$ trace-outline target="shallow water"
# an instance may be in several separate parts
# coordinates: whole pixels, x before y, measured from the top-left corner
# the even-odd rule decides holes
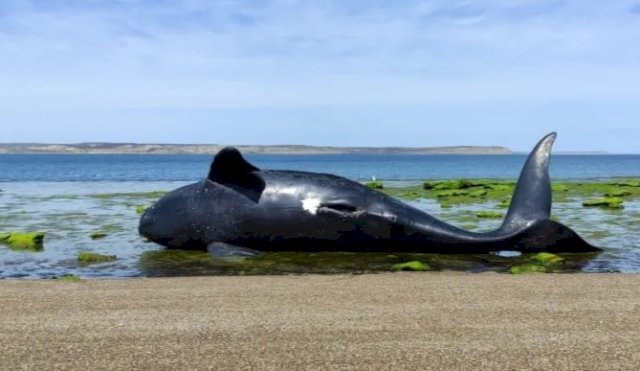
[[[504,271],[522,257],[506,258],[493,256],[449,257],[438,255],[404,254],[310,254],[290,253],[268,254],[255,261],[223,261],[211,259],[204,253],[163,252],[161,247],[144,241],[137,233],[138,215],[135,208],[142,205],[148,206],[158,197],[157,193],[145,193],[172,190],[189,182],[171,181],[167,182],[10,182],[0,183],[0,231],[41,231],[46,233],[44,250],[40,252],[18,252],[0,244],[0,277],[51,278],[71,274],[85,278],[225,274],[279,274],[313,272],[320,273],[388,271],[394,263],[412,260],[423,260],[435,269],[455,269],[471,271],[497,270]],[[590,272],[640,272],[640,201],[626,201],[624,210],[618,211],[582,208],[580,199],[570,199],[554,204],[554,217],[574,229],[594,245],[604,247],[605,251],[599,255],[568,257],[568,269]],[[461,205],[443,209],[434,200],[420,199],[409,203],[435,216],[467,229],[488,230],[498,227],[502,220],[476,218],[475,213],[480,210],[498,210],[494,201],[477,204]],[[88,251],[118,256],[115,262],[91,265],[82,265],[76,261],[80,251]],[[107,237],[93,241],[89,235],[95,231],[106,231]]]

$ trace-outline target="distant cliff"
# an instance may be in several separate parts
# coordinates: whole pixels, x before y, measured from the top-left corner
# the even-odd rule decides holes
[[[214,144],[145,144],[123,143],[96,143],[62,144],[9,143],[11,144],[0,144],[0,154],[214,154],[225,146]],[[493,146],[462,146],[438,147],[322,147],[299,145],[270,145],[266,146],[250,145],[237,146],[242,152],[257,154],[291,154],[295,155],[308,154],[421,154],[425,155],[436,154],[512,154],[511,150],[505,147]]]

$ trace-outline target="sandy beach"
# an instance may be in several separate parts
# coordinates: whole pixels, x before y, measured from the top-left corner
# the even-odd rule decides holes
[[[404,273],[369,275],[254,277],[216,277],[65,282],[0,280],[0,368],[10,370],[31,369],[52,370],[273,369],[357,369],[368,370],[391,369],[524,370],[528,369],[581,370],[640,370],[640,275],[600,274],[511,276],[498,274],[431,273],[421,274]]]

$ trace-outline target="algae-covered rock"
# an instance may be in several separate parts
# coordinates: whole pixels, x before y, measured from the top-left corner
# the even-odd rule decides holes
[[[11,233],[4,233],[0,234],[0,241],[8,245],[10,249],[15,250],[21,250],[40,251],[45,247],[43,246],[45,234],[41,232],[33,232],[27,233],[13,232]]]
[[[547,273],[547,269],[545,266],[533,263],[529,263],[531,264],[525,264],[514,266],[510,268],[510,273],[517,275],[522,274]]]
[[[564,262],[564,259],[557,255],[545,252],[540,252],[532,257],[531,260],[537,263],[544,265],[555,265]]]
[[[143,205],[140,205],[136,207],[136,212],[139,214],[145,214],[143,213],[147,210],[147,206]]]
[[[484,187],[497,192],[511,192],[514,188],[513,186],[505,184],[489,184]]]
[[[619,198],[611,197],[609,198],[599,198],[589,199],[583,202],[583,207],[600,207],[610,209],[624,209],[623,203],[624,201]]]
[[[90,234],[90,238],[94,240],[106,238],[108,234],[105,232],[99,231],[95,231]]]
[[[443,198],[460,196],[464,196],[468,195],[468,191],[462,190],[443,190],[437,192],[436,195],[437,198]]]
[[[563,184],[554,184],[556,183],[552,184],[552,191],[555,192],[567,192],[569,191],[569,187]]]
[[[402,271],[429,271],[431,268],[427,265],[419,261],[413,261],[409,262],[396,264],[392,267],[392,270],[397,272]]]
[[[506,199],[502,201],[497,205],[501,208],[509,208],[511,204],[511,199]]]
[[[468,194],[471,197],[483,197],[487,195],[488,191],[484,189],[481,189],[473,191]]]
[[[426,190],[458,190],[470,188],[475,186],[474,182],[464,179],[453,179],[455,180],[432,181],[425,182],[422,187]]]
[[[110,262],[117,260],[117,256],[113,255],[104,255],[91,252],[80,252],[77,258],[77,261],[82,264],[90,264]]]
[[[479,218],[500,219],[504,217],[504,214],[500,212],[494,211],[480,211],[475,214]]]
[[[551,253],[545,252],[541,252],[532,256],[529,263],[514,266],[510,268],[510,272],[513,274],[540,273],[544,273],[552,271],[560,265],[564,263],[564,259],[557,255]]]
[[[372,181],[365,183],[365,187],[366,186],[372,189],[384,189],[384,186],[382,182],[378,181]]]
[[[617,186],[622,187],[640,187],[640,181],[634,180],[630,181],[626,181],[609,183],[609,185]]]
[[[605,193],[605,197],[610,198],[617,198],[629,196],[633,194],[633,193],[627,190],[613,190]]]

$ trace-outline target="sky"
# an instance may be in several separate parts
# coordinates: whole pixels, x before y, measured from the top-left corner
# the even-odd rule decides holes
[[[120,142],[251,144],[300,144],[346,146],[410,146],[499,145],[525,151],[549,131],[559,131],[558,151],[604,151],[616,153],[640,153],[640,0],[496,0],[474,1],[440,0],[423,1],[403,0],[65,0],[0,0],[0,142],[70,143],[103,141]]]

